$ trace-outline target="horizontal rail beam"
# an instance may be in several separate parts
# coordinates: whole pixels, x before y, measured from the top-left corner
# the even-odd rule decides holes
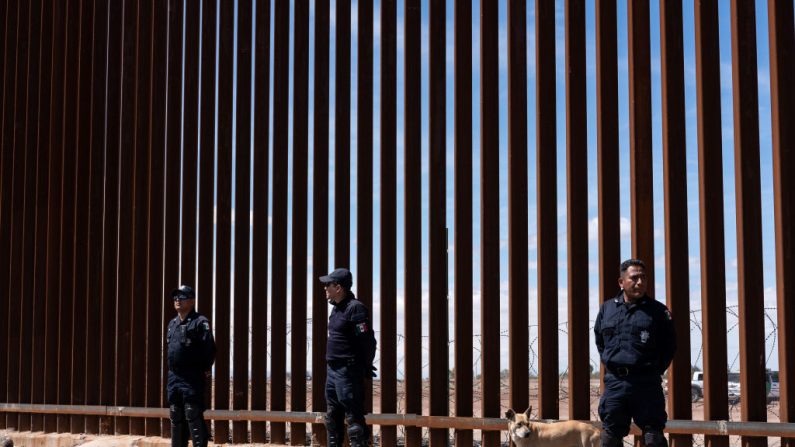
[[[669,420],[666,425],[666,432],[674,434],[697,434],[714,435],[795,437],[795,423],[675,420]],[[429,416],[410,414],[367,414],[367,423],[372,425],[487,430],[507,430],[507,421],[499,418],[488,418]],[[0,403],[0,412],[112,416],[168,418],[168,408],[123,407],[92,405],[17,404]],[[262,411],[228,410],[206,410],[204,414],[205,418],[215,420],[244,421],[295,422],[302,423],[322,423],[325,413],[315,412]],[[640,429],[632,424],[631,434],[640,434]],[[601,426],[600,422],[591,422],[596,426]],[[553,420],[543,420],[540,422],[556,422]]]

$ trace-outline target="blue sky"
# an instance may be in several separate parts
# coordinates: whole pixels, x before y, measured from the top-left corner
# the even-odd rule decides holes
[[[764,278],[766,312],[773,320],[766,322],[768,367],[778,369],[775,327],[775,280],[772,165],[767,16],[766,1],[756,0],[760,135]],[[692,362],[701,367],[700,299],[697,125],[693,0],[683,0],[687,146],[688,206],[690,267]],[[719,2],[722,111],[722,125],[727,306],[737,304],[737,270],[736,249],[731,47],[729,2]],[[594,2],[586,2],[587,103],[588,127],[589,290],[577,291],[590,295],[590,320],[595,318],[598,308],[598,278],[596,136],[596,83]],[[566,179],[564,1],[556,0],[556,37],[558,177],[559,317],[561,324],[567,320]],[[652,115],[654,165],[655,255],[654,263],[657,281],[654,295],[663,302],[665,298],[661,112],[659,3],[651,1],[651,35]],[[535,341],[537,332],[536,267],[535,105],[535,2],[527,2],[527,46],[529,235],[530,341]],[[626,2],[617,2],[618,48],[621,215],[621,258],[630,257],[628,70]],[[507,315],[508,246],[507,241],[507,1],[499,0],[500,181],[501,313]],[[479,1],[473,1],[472,67],[473,131],[474,328],[477,335],[480,322],[480,184],[480,75]],[[380,0],[374,3],[373,117],[374,229],[374,326],[377,332],[380,325],[380,233]],[[398,302],[398,334],[404,329],[403,227],[404,154],[403,150],[404,48],[404,1],[397,1],[397,82]],[[422,55],[423,291],[409,291],[409,300],[423,294],[423,309],[427,309],[428,257],[428,28],[428,1],[422,3]],[[454,1],[448,0],[446,32],[447,58],[447,209],[450,267],[456,250],[453,244],[453,125]],[[356,126],[358,2],[352,0],[351,13],[351,227],[351,267],[355,281],[360,268],[356,263],[357,155]],[[309,146],[309,219],[311,239],[312,212],[314,73],[314,1],[310,1]],[[335,41],[336,1],[330,0],[330,169],[334,168]],[[739,353],[737,317],[727,310],[729,367],[736,371]],[[292,152],[292,72],[293,63],[292,34],[294,25],[291,9],[289,141]],[[507,325],[501,338],[502,368],[507,368]],[[308,260],[288,259],[289,267],[295,262],[306,262],[310,276],[312,272],[312,244],[310,238]],[[561,370],[566,368],[566,335],[561,335]],[[453,312],[454,276],[450,270],[450,316]],[[331,175],[330,210],[334,210],[335,190]],[[535,371],[535,346],[531,346],[531,371]],[[427,338],[423,338],[425,369],[427,375]],[[329,238],[329,262],[333,262],[333,237]],[[333,215],[329,214],[329,235],[334,235]],[[591,359],[595,366],[599,360],[592,346]],[[427,334],[427,316],[424,312],[423,334]],[[398,346],[398,359],[402,358],[403,346]],[[292,154],[289,181],[292,185]],[[291,189],[288,207],[292,207]]]

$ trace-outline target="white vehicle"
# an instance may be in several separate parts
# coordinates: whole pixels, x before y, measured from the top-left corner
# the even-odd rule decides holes
[[[727,382],[727,387],[728,399],[730,404],[735,404],[739,402],[740,394],[739,373],[728,373]],[[693,377],[691,381],[691,401],[695,402],[703,398],[704,394],[704,386],[703,382],[704,378],[704,371],[697,371],[693,373]]]

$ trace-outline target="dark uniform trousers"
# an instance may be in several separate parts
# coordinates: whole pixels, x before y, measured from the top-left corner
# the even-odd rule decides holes
[[[631,420],[634,416],[635,423],[642,429],[646,445],[650,447],[668,445],[662,434],[667,418],[665,410],[665,399],[660,385],[661,381],[660,376],[655,374],[633,373],[622,369],[621,373],[627,373],[623,377],[607,371],[604,376],[604,392],[601,397],[598,410],[604,429],[602,444],[606,446],[619,446],[623,444],[622,440],[629,432]]]
[[[365,411],[363,405],[364,400],[365,382],[362,368],[355,365],[353,361],[339,360],[341,361],[330,361],[327,367],[327,378],[325,392],[327,401],[326,426],[329,437],[328,441],[329,447],[342,446],[341,431],[346,421],[348,425],[347,432],[352,446],[363,445],[369,437],[365,421]]]
[[[183,322],[177,317],[170,321],[167,330],[168,360],[169,367],[167,387],[167,397],[169,402],[172,437],[172,447],[186,447],[189,439],[193,441],[193,447],[206,447],[209,437],[208,431],[203,417],[204,407],[205,372],[211,368],[215,354],[215,344],[206,318],[193,310]]]

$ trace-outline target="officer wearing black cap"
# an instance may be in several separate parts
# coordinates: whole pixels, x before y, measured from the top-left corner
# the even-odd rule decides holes
[[[601,443],[602,447],[618,447],[623,445],[623,438],[629,433],[630,417],[641,428],[646,447],[663,447],[668,445],[662,432],[667,420],[661,377],[672,361],[676,348],[675,332],[671,314],[667,307],[646,294],[646,284],[645,264],[639,259],[630,259],[621,264],[618,283],[622,291],[615,297],[604,302],[601,307],[594,328],[596,343],[605,370],[604,381],[604,391],[599,404],[599,414],[604,430]]]
[[[338,268],[329,274],[319,278],[325,289],[326,298],[333,307],[328,324],[328,336],[326,356],[327,362],[327,379],[325,392],[327,403],[327,413],[325,419],[329,447],[342,447],[344,425],[343,416],[348,425],[347,431],[351,447],[360,447],[368,445],[369,435],[365,420],[364,405],[365,379],[374,374],[373,360],[376,348],[376,342],[371,324],[367,307],[351,293],[352,277],[350,271],[344,268]]]
[[[205,375],[209,372],[214,362],[216,349],[212,332],[207,318],[194,310],[195,302],[195,294],[191,287],[183,285],[172,292],[174,307],[178,315],[168,323],[166,339],[168,350],[168,372],[167,393],[170,409],[172,447],[186,447],[189,433],[195,447],[206,447],[208,438],[207,429],[203,418],[204,404],[203,400]]]

